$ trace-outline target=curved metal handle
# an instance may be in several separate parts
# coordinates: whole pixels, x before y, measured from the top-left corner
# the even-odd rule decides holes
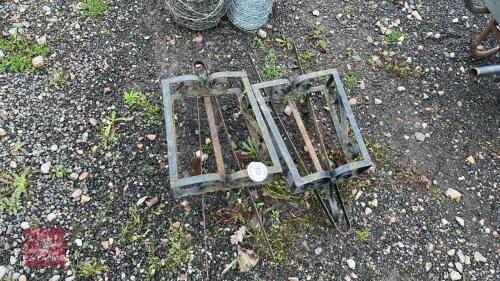
[[[500,40],[500,30],[498,29],[496,21],[492,20],[487,26],[485,30],[481,32],[479,36],[475,39],[474,43],[470,46],[470,52],[473,57],[477,59],[481,59],[486,58],[495,54],[500,51],[500,44],[490,49],[484,50],[479,50],[478,48],[487,37],[492,33],[496,38],[498,43]]]

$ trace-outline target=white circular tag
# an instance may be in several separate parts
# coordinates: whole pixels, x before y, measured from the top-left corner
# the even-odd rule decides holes
[[[261,182],[265,180],[267,178],[268,172],[267,166],[261,162],[252,162],[248,165],[247,170],[247,172],[251,180],[255,182]]]

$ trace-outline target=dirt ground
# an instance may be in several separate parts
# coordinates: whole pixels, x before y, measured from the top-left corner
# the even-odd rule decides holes
[[[101,17],[85,17],[75,1],[51,0],[0,0],[0,26],[4,42],[11,42],[13,32],[27,42],[42,42],[50,49],[40,70],[14,72],[7,70],[0,71],[0,130],[0,172],[20,175],[26,167],[30,170],[17,214],[10,214],[11,206],[0,213],[0,279],[31,280],[253,280],[500,280],[499,157],[500,153],[499,114],[500,75],[471,80],[467,70],[478,65],[499,64],[499,55],[479,61],[470,57],[467,49],[491,17],[471,15],[460,1],[362,1],[356,0],[276,1],[262,40],[256,34],[239,31],[225,17],[216,28],[197,33],[174,25],[162,0],[111,0]],[[262,188],[259,199],[272,223],[268,230],[275,257],[269,256],[260,231],[252,229],[252,212],[244,190],[205,195],[206,256],[201,196],[178,200],[170,196],[166,138],[160,79],[191,73],[192,61],[202,58],[213,71],[246,70],[253,84],[258,79],[248,58],[250,52],[260,72],[269,64],[268,52],[274,50],[282,77],[297,75],[292,52],[275,40],[291,37],[303,54],[312,54],[304,61],[307,72],[336,67],[344,78],[355,116],[375,164],[367,173],[340,186],[353,224],[353,231],[344,235],[329,226],[311,195],[292,195],[282,181]],[[58,227],[64,228],[65,266],[58,268],[23,267],[23,228]],[[242,226],[248,227],[240,248],[253,250],[258,257],[256,265],[243,272],[244,266],[237,260],[238,248],[231,244],[231,235]],[[134,120],[117,120],[111,128],[117,138],[104,145],[104,132],[112,113]],[[178,116],[185,132],[196,135],[197,126],[192,119]],[[143,102],[126,104],[124,95],[136,91]],[[398,37],[382,35],[377,23],[400,33]],[[150,208],[145,203],[158,196],[160,203]],[[2,186],[1,198],[12,183],[8,180]],[[449,189],[460,192],[460,198],[451,199]],[[417,10],[423,20],[408,15]],[[239,109],[228,105],[227,112],[236,113]],[[208,128],[201,129],[203,137],[209,137]]]

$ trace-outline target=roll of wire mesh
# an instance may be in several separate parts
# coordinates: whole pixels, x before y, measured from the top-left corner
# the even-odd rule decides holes
[[[179,25],[197,31],[208,29],[216,26],[224,15],[226,11],[226,6],[227,0],[165,0],[167,7],[172,14],[175,22]]]
[[[235,26],[245,31],[254,31],[265,25],[268,19],[269,14],[272,10],[273,0],[229,0],[227,16]]]

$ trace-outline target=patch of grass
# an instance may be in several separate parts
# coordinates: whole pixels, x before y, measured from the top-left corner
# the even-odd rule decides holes
[[[125,241],[131,233],[131,226],[132,222],[131,221],[127,221],[121,229],[119,235],[118,244],[121,245],[123,241]]]
[[[62,178],[66,177],[69,173],[69,169],[64,166],[61,165],[57,167],[55,171],[55,176],[58,178]]]
[[[316,54],[316,50],[312,49],[309,49],[304,52],[300,54],[300,58],[303,62],[307,63],[309,62],[316,57],[317,53]]]
[[[325,29],[322,25],[317,25],[312,32],[312,35],[316,37],[320,37],[326,30]]]
[[[16,35],[12,35],[9,41],[0,40],[0,50],[4,53],[4,57],[0,59],[0,73],[5,72],[11,72],[15,73],[27,70],[34,71],[32,63],[32,58],[39,56],[47,57],[50,52],[49,48],[42,44],[32,44],[21,38]]]
[[[262,74],[264,81],[267,81],[276,79],[280,77],[282,72],[280,67],[273,65],[271,66],[266,66],[263,71]]]
[[[253,46],[261,50],[265,50],[267,47],[267,45],[265,41],[261,38],[257,36],[254,39],[254,41]]]
[[[26,168],[19,174],[14,172],[4,173],[0,175],[0,183],[3,185],[0,185],[0,213],[6,212],[13,216],[17,215],[18,211],[22,208],[22,195],[27,192],[28,178],[30,172],[30,168]]]
[[[204,154],[208,154],[212,153],[214,148],[213,149],[213,144],[209,143],[208,144],[204,144],[202,147],[202,150]]]
[[[133,235],[132,236],[132,241],[140,241],[145,239],[151,231],[152,230],[148,229],[142,234],[139,234],[137,233]]]
[[[94,19],[100,18],[105,12],[108,8],[108,6],[107,1],[103,0],[84,0],[80,5],[81,10],[81,15],[85,17],[90,17]]]
[[[143,110],[148,118],[148,125],[153,126],[157,126],[161,125],[160,109],[158,105],[151,103],[149,99],[153,93],[143,93],[135,91],[131,91],[123,93],[123,100],[128,106],[132,108],[137,107]]]
[[[123,99],[126,104],[130,107],[135,105],[138,104],[141,96],[141,93],[139,92],[132,91],[130,92],[125,92],[123,95]]]
[[[268,231],[268,237],[274,253],[274,259],[269,261],[268,265],[272,268],[275,268],[279,266],[283,263],[295,244],[297,240],[298,235],[293,223],[282,220],[280,212],[272,209],[268,209],[263,211],[269,213],[273,219],[273,223]],[[255,230],[247,229],[246,236],[254,239],[257,250],[263,252],[267,255],[270,255],[269,250],[265,243],[264,237],[260,229]]]
[[[263,190],[265,196],[269,197],[274,200],[283,200],[288,201],[293,199],[293,195],[292,190],[286,183],[284,178],[281,178],[281,179],[269,184],[264,185]]]
[[[291,37],[287,37],[283,36],[280,38],[276,38],[275,41],[277,42],[278,46],[286,50],[287,51],[289,51],[293,50],[293,42]]]
[[[270,50],[267,55],[266,58],[267,63],[271,64],[275,64],[277,59],[277,54],[275,50]]]
[[[30,223],[30,227],[33,228],[38,228],[42,226],[43,224],[40,220],[36,219],[32,220]]]
[[[155,170],[156,170],[154,166],[149,164],[144,166],[144,173],[147,175],[153,175],[155,174]]]
[[[386,42],[391,43],[395,43],[399,42],[400,38],[405,36],[405,34],[399,30],[391,30],[391,33],[385,36],[384,39]]]
[[[438,200],[441,201],[445,199],[445,193],[441,188],[437,186],[432,186],[430,192],[432,196],[433,197]]]
[[[174,271],[179,269],[182,265],[190,261],[193,257],[193,250],[192,246],[188,246],[184,243],[182,243],[182,240],[186,239],[190,234],[184,231],[181,223],[177,222],[172,224],[171,222],[169,230],[165,232],[164,237],[166,243],[168,248],[168,255],[166,263],[169,269]]]
[[[277,64],[276,66],[277,59],[277,55],[276,51],[272,49],[273,50],[270,50],[266,56],[266,64],[264,69],[262,72],[262,77],[264,81],[267,81],[276,79],[280,77],[282,73],[282,69]]]
[[[87,278],[95,277],[106,272],[106,267],[100,262],[94,259],[83,262],[76,271],[76,276],[81,276]]]
[[[357,86],[358,82],[358,78],[356,74],[352,73],[348,73],[345,78],[345,82],[346,86],[352,88]]]
[[[377,164],[381,166],[387,167],[395,163],[396,158],[393,147],[390,147],[384,146],[380,144],[375,144],[371,143],[371,139],[369,136],[365,136],[364,141],[365,139],[365,144],[373,161]]]
[[[11,153],[13,153],[14,154],[19,152],[25,145],[25,143],[20,141],[17,141],[11,145]]]
[[[164,260],[159,257],[157,253],[156,248],[151,244],[147,244],[146,243],[145,248],[147,255],[146,259],[147,267],[147,272],[145,278],[142,280],[146,281],[153,280],[154,277],[156,273],[161,267],[164,263]]]
[[[141,218],[139,209],[135,207],[131,207],[133,208],[130,208],[130,212],[133,219],[133,223],[136,225],[140,225],[141,223]]]
[[[406,77],[410,76],[411,72],[409,68],[407,67],[403,67],[399,66],[396,62],[391,62],[385,66],[386,71],[390,73],[395,74],[402,77]]]
[[[53,76],[52,81],[51,79],[51,84],[59,86],[63,86],[67,84],[67,83],[71,81],[71,77],[69,73],[59,72],[61,71],[56,71]]]
[[[357,193],[353,191],[364,190],[367,186],[366,180],[360,179],[361,178],[357,178],[355,179],[351,179],[348,181],[339,185],[340,192],[341,192],[344,199],[344,202],[348,203],[352,203],[354,201],[356,194]]]
[[[241,143],[243,148],[243,155],[245,155],[249,157],[254,160],[258,160],[259,158],[258,150],[255,146],[253,142],[249,137],[246,141],[244,141]]]
[[[342,53],[342,57],[347,60],[351,59],[355,54],[356,56],[356,51],[353,49],[348,49],[343,55]]]
[[[118,117],[116,111],[112,111],[111,116],[105,119],[106,126],[103,130],[101,134],[100,141],[100,146],[104,148],[104,149],[108,149],[109,148],[118,141],[118,136],[117,134],[115,125],[118,123],[128,122],[132,120],[133,120],[134,116],[128,117]]]
[[[319,39],[318,41],[317,39],[315,46],[320,49],[320,51],[324,53],[325,52],[326,52],[327,43],[325,39]]]
[[[368,239],[371,235],[371,232],[368,230],[359,230],[355,232],[357,233],[356,234],[355,239],[359,241],[364,241]]]

